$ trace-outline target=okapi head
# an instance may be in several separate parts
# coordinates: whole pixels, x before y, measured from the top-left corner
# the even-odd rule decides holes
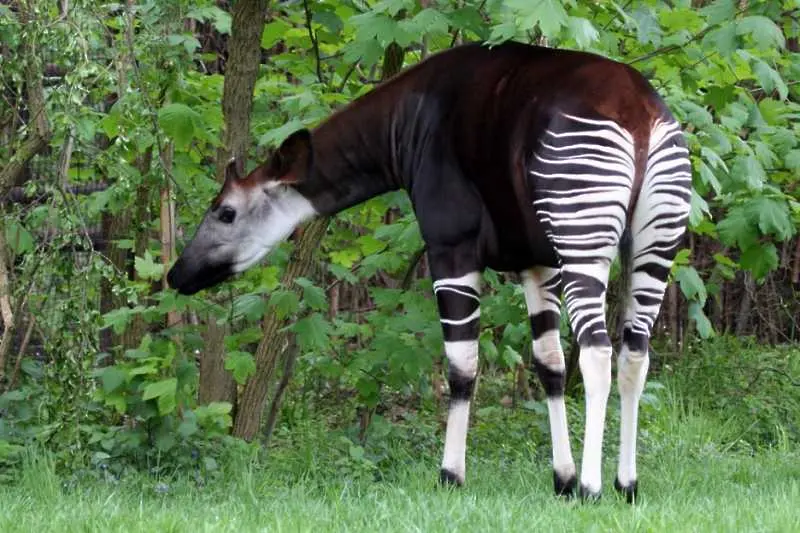
[[[308,178],[312,169],[311,133],[304,129],[296,132],[286,139],[266,164],[258,167],[245,177],[241,177],[240,162],[232,159],[226,168],[224,185],[206,213],[194,236],[168,274],[168,284],[183,294],[191,294],[215,285],[255,264],[277,244],[287,238],[300,223],[316,215],[314,205],[295,188]]]

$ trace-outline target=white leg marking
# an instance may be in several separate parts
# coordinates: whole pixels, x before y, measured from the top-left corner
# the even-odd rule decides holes
[[[564,397],[560,396],[548,397],[547,401],[552,447],[552,457],[554,470],[561,480],[566,481],[575,476],[576,470],[571,450]],[[559,273],[555,269],[537,268],[522,272],[522,276],[527,309],[530,316],[549,310],[560,314],[560,299],[543,287]],[[565,372],[565,362],[558,329],[540,333],[540,336],[533,341],[533,352],[535,359],[553,371]]]
[[[470,401],[465,399],[452,400],[449,409],[442,467],[454,474],[463,482],[465,478],[466,439],[468,430],[470,407]],[[451,370],[455,370],[464,377],[475,378],[477,374],[478,360],[478,345],[477,341],[465,341],[445,342],[445,349]]]
[[[649,365],[649,354],[639,352],[629,352],[627,346],[623,345],[618,361],[618,386],[621,402],[620,454],[618,468],[618,479],[621,485],[627,486],[633,481],[637,480],[636,459],[638,412],[639,403],[644,386]]]
[[[581,472],[581,484],[592,493],[599,493],[601,489],[601,471],[603,436],[607,403],[611,382],[611,347],[586,347],[581,349],[579,361],[580,367],[584,381],[586,404],[586,422],[582,465]]]
[[[571,451],[570,441],[567,423],[565,400],[563,396],[547,398],[552,445],[552,449],[553,467],[560,479],[565,481],[575,476],[576,472],[575,464]]]

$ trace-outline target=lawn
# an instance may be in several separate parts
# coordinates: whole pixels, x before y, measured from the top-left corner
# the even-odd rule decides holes
[[[307,446],[278,446],[266,460],[225,463],[216,477],[201,484],[184,472],[159,479],[134,473],[120,481],[73,482],[55,475],[47,458],[33,457],[16,482],[0,487],[0,532],[145,531],[151,532],[346,531],[599,531],[736,531],[800,532],[800,453],[791,442],[757,449],[744,445],[746,434],[726,432],[724,420],[667,404],[646,414],[640,468],[640,502],[629,507],[612,490],[615,459],[615,411],[610,410],[610,439],[606,450],[605,493],[600,503],[564,502],[551,495],[551,476],[548,464],[538,452],[500,450],[503,428],[496,423],[477,423],[470,438],[467,487],[457,490],[436,487],[438,453],[432,450],[421,453],[400,443],[379,477],[348,474],[349,462],[339,471],[330,465],[338,460],[332,452],[331,440],[312,435]],[[516,443],[520,436],[508,434],[507,442]],[[521,413],[526,419],[540,415]]]

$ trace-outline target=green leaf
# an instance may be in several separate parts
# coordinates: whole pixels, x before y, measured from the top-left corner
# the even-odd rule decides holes
[[[707,339],[714,336],[714,330],[710,321],[703,311],[703,306],[697,302],[690,302],[688,312],[688,317],[694,321],[697,327],[698,334],[704,339]]]
[[[735,0],[714,0],[700,10],[700,13],[706,17],[707,24],[712,25],[728,22],[725,26],[731,26],[737,10],[737,6]]]
[[[776,90],[781,100],[787,99],[789,88],[778,72],[761,59],[755,59],[753,67],[753,71],[765,93],[770,94]]]
[[[126,370],[115,365],[103,368],[99,375],[103,389],[106,394],[114,392],[118,388],[127,381],[128,375]]]
[[[182,149],[186,148],[192,140],[194,136],[196,124],[202,122],[200,115],[188,106],[180,103],[172,103],[166,105],[159,110],[158,117],[159,124],[166,134],[173,139],[178,147]]]
[[[739,262],[742,268],[750,271],[756,280],[763,279],[768,273],[777,268],[779,261],[777,250],[774,244],[770,243],[762,244],[758,243],[743,252]]]
[[[454,27],[458,28],[464,31],[470,31],[476,34],[482,40],[487,39],[489,35],[488,28],[484,21],[480,12],[473,6],[466,6],[455,10],[449,14],[449,18]]]
[[[229,402],[212,402],[207,405],[208,412],[213,415],[218,416],[229,414],[232,410],[232,404]]]
[[[414,3],[409,0],[382,0],[376,4],[370,9],[377,13],[385,13],[393,17],[399,13],[402,9],[409,9],[414,7]]]
[[[275,44],[279,42],[292,27],[291,25],[282,19],[278,18],[273,21],[265,25],[261,38],[261,48],[268,49],[272,48]]]
[[[800,150],[792,150],[785,156],[785,164],[787,168],[791,170],[800,171]]]
[[[145,258],[135,257],[135,269],[139,277],[145,280],[157,280],[163,278],[164,269],[164,265],[160,263],[156,263],[149,251],[145,251]]]
[[[588,19],[580,17],[569,17],[567,24],[569,34],[574,38],[578,46],[579,47],[584,49],[589,47],[596,41],[598,40],[599,34],[597,30],[592,23]]]
[[[662,36],[662,30],[654,10],[645,6],[639,6],[632,14],[632,19],[636,22],[637,36],[637,40],[642,44],[646,44],[651,43],[655,46],[659,46]]]
[[[267,303],[262,295],[250,293],[239,296],[234,300],[233,309],[233,317],[238,318],[243,316],[248,320],[255,320],[263,316],[267,308]]]
[[[199,429],[197,422],[195,418],[187,418],[182,421],[179,425],[177,429],[178,433],[184,438],[188,438],[197,433]]]
[[[233,351],[225,355],[224,368],[231,372],[236,382],[240,385],[244,385],[248,378],[256,373],[256,365],[252,354],[242,351]]]
[[[735,24],[725,24],[718,28],[712,30],[702,39],[702,48],[709,50],[718,50],[723,57],[731,56],[738,48],[737,29],[737,25]]]
[[[560,0],[507,0],[504,5],[513,11],[516,16],[516,23],[517,27],[529,29],[538,25],[542,33],[545,37],[552,38],[556,37],[562,27],[568,25],[568,16],[563,4]]]
[[[314,313],[296,322],[291,328],[296,334],[298,342],[304,351],[323,351],[327,349],[329,345],[329,341],[328,337],[330,328],[329,324],[320,313]]]
[[[177,388],[177,378],[169,378],[149,384],[145,388],[142,397],[143,400],[148,400],[165,396],[175,395]]]
[[[313,310],[323,310],[327,308],[327,297],[325,291],[321,288],[317,286],[311,281],[305,278],[300,277],[295,279],[295,282],[303,288],[302,301]]]
[[[371,255],[383,251],[388,245],[384,242],[377,239],[371,235],[364,235],[355,240],[359,245],[361,249],[361,253],[365,256]]]
[[[230,14],[217,6],[207,6],[190,9],[190,10],[187,14],[187,18],[191,18],[203,22],[210,20],[217,31],[223,34],[230,34],[231,28],[232,18]]]
[[[12,220],[7,223],[5,230],[5,236],[7,244],[15,254],[23,254],[34,250],[33,236],[21,223],[12,219]]]
[[[707,293],[705,285],[695,268],[691,266],[681,266],[676,271],[675,277],[678,282],[685,297],[689,300],[697,301],[703,306],[707,298]]]
[[[743,206],[737,206],[729,210],[725,218],[717,224],[719,235],[723,243],[729,246],[738,245],[740,249],[744,250],[756,243],[758,236],[757,229],[753,223],[751,223],[747,212]]]
[[[406,47],[414,41],[415,36],[409,33],[406,28],[407,24],[402,26],[393,18],[385,14],[370,11],[366,13],[350,17],[350,21],[357,29],[356,38],[359,41],[367,41],[374,39],[378,41],[382,47],[386,47],[393,42],[397,42],[400,46]]]
[[[332,11],[318,11],[313,14],[312,19],[315,22],[323,26],[333,34],[338,34],[342,31],[344,24],[340,17]]]
[[[703,183],[710,186],[713,190],[715,194],[720,195],[722,187],[719,181],[714,173],[708,166],[705,162],[701,161],[697,166],[699,173],[699,175]]]
[[[523,361],[522,357],[514,348],[507,344],[504,348],[502,358],[507,368],[512,369],[514,368]]]
[[[295,292],[284,289],[275,291],[271,294],[268,307],[274,311],[278,318],[283,319],[295,313],[299,310],[299,300],[298,296]]]
[[[259,146],[278,146],[291,134],[300,129],[305,127],[304,123],[298,119],[293,119],[278,127],[269,130],[260,137],[258,142]]]
[[[789,207],[786,203],[769,198],[762,197],[752,200],[748,206],[749,210],[758,218],[758,226],[763,235],[767,235],[772,234],[782,241],[790,239],[794,234],[796,230],[795,226],[792,222]]]
[[[416,35],[420,37],[432,33],[447,33],[450,23],[447,17],[439,10],[430,8],[426,8],[419,12],[411,19],[407,19],[400,22],[399,26],[410,34]]]
[[[177,406],[177,402],[175,394],[166,394],[164,395],[158,396],[157,403],[159,413],[162,417],[173,412],[174,412]]]
[[[711,215],[708,203],[693,189],[692,190],[689,221],[692,227],[696,227],[704,218],[705,213]]]
[[[758,160],[756,156],[751,154],[746,156],[740,156],[735,159],[731,172],[737,179],[742,180],[753,190],[760,191],[767,180],[767,176],[762,165]]]
[[[742,18],[736,26],[738,35],[749,35],[753,40],[757,47],[766,50],[785,47],[785,38],[781,29],[770,19],[764,16],[756,15]]]

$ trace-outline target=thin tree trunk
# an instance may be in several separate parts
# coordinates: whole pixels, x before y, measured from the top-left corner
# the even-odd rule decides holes
[[[146,177],[149,173],[152,165],[152,148],[149,148],[143,155],[138,158],[136,165],[143,178],[142,182],[137,185],[135,202],[128,215],[134,230],[134,257],[143,257],[147,249],[150,235],[150,206],[152,199]],[[122,336],[122,346],[124,350],[135,348],[139,345],[147,330],[147,325],[142,315],[137,313],[132,319]],[[130,279],[135,280],[137,275],[130,259],[127,264]],[[125,229],[130,232],[130,227]]]
[[[169,176],[165,176],[160,195],[160,227],[161,261],[165,266],[162,278],[162,290],[166,290],[168,286],[167,277],[168,267],[176,256],[175,239],[176,230],[175,217],[175,204],[171,192],[171,184]],[[161,154],[161,161],[163,167],[168,174],[172,166],[174,150],[174,145],[169,143]],[[181,320],[180,313],[173,311],[168,311],[166,327],[172,327],[180,324]]]
[[[273,399],[271,403],[265,428],[263,442],[264,446],[268,445],[276,425],[283,397],[290,381],[293,375],[295,363],[298,353],[298,347],[293,338],[284,352],[285,355],[283,372],[278,386]]]
[[[261,55],[260,40],[267,12],[268,0],[239,0],[233,5],[231,34],[228,43],[228,58],[225,71],[222,104],[224,120],[221,146],[217,154],[216,175],[219,182],[223,181],[225,168],[230,158],[234,157],[244,165],[250,141],[250,117]],[[202,353],[199,391],[202,403],[214,401],[227,401],[236,407],[236,384],[231,373],[224,370],[224,337],[227,332],[227,326],[210,325],[215,319],[210,316],[206,319],[209,325],[204,333],[205,348]]]
[[[279,357],[287,343],[288,332],[283,331],[284,322],[272,312],[264,317],[262,332],[263,336],[255,353],[256,372],[245,384],[240,395],[237,414],[233,431],[234,435],[249,441],[257,435],[268,389]],[[313,256],[326,232],[329,218],[320,218],[308,223],[297,242],[291,261],[287,267],[282,280],[284,286],[299,290],[292,281],[298,277],[306,276],[311,269]]]
[[[20,21],[27,30],[21,33],[20,51],[25,60],[24,74],[26,89],[27,105],[30,119],[28,136],[0,171],[0,198],[4,198],[22,173],[31,159],[47,147],[52,134],[46,111],[41,66],[35,41],[36,33],[33,8],[30,1],[21,1],[19,5]],[[7,246],[5,240],[4,213],[0,211],[0,313],[2,317],[4,329],[0,344],[0,383],[5,375],[5,365],[15,331],[15,319],[12,310],[12,301],[11,268],[7,260]]]
[[[224,119],[222,145],[218,152],[216,174],[219,181],[224,180],[224,170],[231,157],[241,160],[246,159],[247,151],[250,145],[250,116],[252,109],[254,88],[258,76],[261,54],[260,41],[266,17],[268,0],[238,0],[233,6],[231,34],[228,43],[228,58],[225,69],[222,106]]]
[[[0,340],[0,385],[1,387],[5,376],[5,369],[6,359],[11,347],[16,329],[15,317],[12,308],[11,299],[12,295],[8,264],[6,258],[6,251],[7,247],[5,239],[5,227],[0,216],[0,315],[2,316],[3,328],[2,338]]]
[[[225,349],[224,340],[228,330],[227,325],[220,325],[214,317],[210,316],[207,321],[204,337],[205,344],[200,359],[198,401],[201,405],[217,401],[231,401],[232,405],[237,405],[232,401],[236,395],[236,382],[232,379],[221,379],[220,376],[228,377],[232,375],[224,369],[224,363]]]
[[[752,291],[754,290],[754,286],[751,275],[746,272],[743,275],[744,279],[743,282],[744,290],[741,296],[741,302],[739,308],[738,317],[736,322],[735,335],[738,337],[744,335],[750,322],[750,316],[752,308]]]
[[[21,364],[28,346],[36,321],[35,315],[31,314],[29,318],[28,326],[26,330],[20,346],[14,366],[9,383],[8,390],[12,390],[16,387],[21,369]]]

